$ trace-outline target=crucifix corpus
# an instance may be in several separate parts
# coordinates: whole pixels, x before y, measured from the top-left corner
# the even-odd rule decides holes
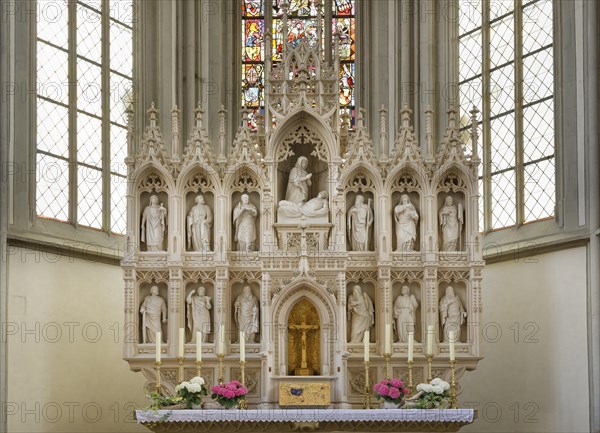
[[[314,331],[319,329],[319,325],[307,325],[304,317],[301,325],[297,325],[293,324],[288,326],[289,329],[293,331],[297,331],[301,333],[301,348],[302,352],[301,357],[301,364],[300,368],[296,368],[293,373],[297,376],[306,376],[313,375],[313,370],[308,368],[307,357],[307,332]]]

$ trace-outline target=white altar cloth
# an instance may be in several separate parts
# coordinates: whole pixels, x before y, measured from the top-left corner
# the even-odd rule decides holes
[[[373,409],[369,410],[353,409],[281,409],[221,410],[205,409],[203,410],[136,410],[136,418],[139,423],[171,422],[169,423],[238,421],[247,422],[329,422],[352,421],[385,421],[410,422],[471,423],[474,419],[474,409],[442,409],[434,410],[412,409]]]

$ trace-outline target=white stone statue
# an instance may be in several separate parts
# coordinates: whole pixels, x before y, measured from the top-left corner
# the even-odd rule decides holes
[[[142,221],[141,225],[142,229],[141,236],[141,241],[146,243],[147,251],[164,251],[163,244],[165,229],[165,223],[167,212],[162,203],[159,204],[159,199],[157,195],[150,195],[150,203],[144,210],[142,216]]]
[[[255,336],[259,331],[259,306],[257,297],[253,295],[250,286],[245,286],[242,290],[242,292],[236,299],[234,303],[234,310],[235,320],[239,331],[243,331],[245,334],[245,342],[250,343],[255,343]]]
[[[373,303],[368,294],[364,293],[359,285],[354,285],[352,294],[348,297],[348,315],[351,322],[351,334],[350,343],[358,343],[363,342],[364,334],[374,323],[374,310]]]
[[[414,205],[410,201],[408,194],[402,194],[399,202],[394,210],[394,214],[397,246],[396,251],[414,251],[414,245],[417,235],[417,223],[419,219],[419,216]]]
[[[316,222],[320,223],[324,222],[328,222],[329,210],[328,193],[325,191],[321,191],[316,197],[304,203],[300,204],[285,200],[279,201],[278,212],[278,222],[298,222],[303,216],[307,222]]]
[[[312,174],[306,171],[308,164],[308,159],[301,155],[297,160],[289,175],[285,200],[294,203],[301,204],[308,200],[309,188],[312,184],[311,177],[312,179]]]
[[[202,332],[202,342],[207,342],[208,335],[211,331],[210,309],[212,308],[210,296],[206,296],[206,291],[205,287],[201,286],[197,289],[193,289],[188,295],[186,299],[187,307],[188,327],[191,332],[191,342],[196,343],[196,334],[198,331]]]
[[[465,321],[467,314],[459,297],[455,293],[453,287],[448,286],[444,295],[441,299],[439,308],[440,312],[440,322],[443,327],[443,341],[447,342],[449,338],[449,331],[455,331],[456,335],[456,342],[460,341],[461,326]]]
[[[140,308],[140,312],[142,315],[142,331],[143,343],[156,343],[156,332],[162,332],[161,323],[167,323],[167,306],[166,302],[159,294],[159,287],[155,285],[150,288],[150,295],[146,296]]]
[[[373,213],[371,207],[371,199],[366,205],[364,202],[364,197],[361,195],[357,195],[355,199],[355,203],[348,212],[347,220],[347,224],[350,235],[351,245],[352,251],[369,251],[369,234],[371,226],[373,222]]]
[[[205,204],[204,196],[198,195],[195,200],[196,205],[192,207],[187,217],[188,237],[187,235],[188,250],[199,251],[210,251],[210,233],[213,220],[213,213],[209,206]]]
[[[248,194],[241,194],[241,200],[234,209],[233,214],[233,220],[235,227],[234,241],[237,242],[237,250],[246,252],[254,250],[254,245],[256,238],[256,233],[255,222],[258,212],[255,206],[249,202],[249,198]]]
[[[401,288],[401,295],[397,297],[394,303],[393,313],[396,320],[396,330],[399,337],[398,342],[403,343],[408,342],[408,331],[414,331],[414,327],[416,315],[416,311],[419,305],[415,296],[410,293],[410,288],[406,285]]]
[[[462,225],[464,221],[463,216],[463,209],[462,204],[455,205],[452,196],[447,196],[444,205],[439,212],[439,219],[442,232],[442,251],[457,251],[461,245],[461,239]]]

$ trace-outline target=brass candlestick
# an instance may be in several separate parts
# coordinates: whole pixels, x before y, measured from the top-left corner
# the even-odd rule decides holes
[[[427,383],[430,383],[432,380],[432,364],[433,354],[426,354],[427,364],[428,364],[427,369]]]
[[[179,383],[183,382],[184,378],[184,368],[183,363],[184,359],[183,357],[179,357],[177,358],[178,362],[178,381]]]
[[[239,360],[240,366],[240,381],[243,387],[244,385],[245,387],[245,367],[246,361]],[[248,404],[246,400],[246,396],[244,398],[240,400],[239,408],[243,410],[249,409],[248,408]]]
[[[390,373],[390,367],[391,353],[385,353],[383,354],[385,361],[385,363],[386,379],[390,380],[389,379],[391,378]]]
[[[450,365],[451,374],[450,391],[450,409],[454,409],[458,408],[457,401],[456,391],[455,370],[455,366],[456,362],[455,360],[451,360],[449,361]]]
[[[370,385],[369,368],[370,362],[368,361],[364,361],[365,371],[365,387],[364,389],[365,391],[363,407],[365,409],[371,409],[371,398]]]
[[[413,377],[413,365],[414,361],[407,361],[408,367],[408,386],[410,394],[411,395],[412,395],[414,390]]]
[[[218,354],[218,382],[219,384],[223,384],[224,380],[223,373],[223,364],[224,354]]]
[[[156,377],[156,392],[159,394],[161,394],[161,371],[160,373],[161,367],[161,362],[159,361],[157,361],[153,364],[155,365]]]
[[[197,360],[196,362],[195,360],[196,368],[196,375],[197,377],[201,377],[201,375],[202,361]]]

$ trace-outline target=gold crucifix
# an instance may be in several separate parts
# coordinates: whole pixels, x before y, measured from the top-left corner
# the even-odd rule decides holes
[[[301,348],[302,352],[301,359],[301,364],[300,368],[296,368],[293,373],[298,376],[304,376],[313,375],[313,370],[308,368],[307,357],[307,333],[319,329],[319,325],[306,325],[306,318],[304,315],[302,322],[302,324],[298,325],[293,324],[288,326],[289,330],[298,331],[301,333]]]

